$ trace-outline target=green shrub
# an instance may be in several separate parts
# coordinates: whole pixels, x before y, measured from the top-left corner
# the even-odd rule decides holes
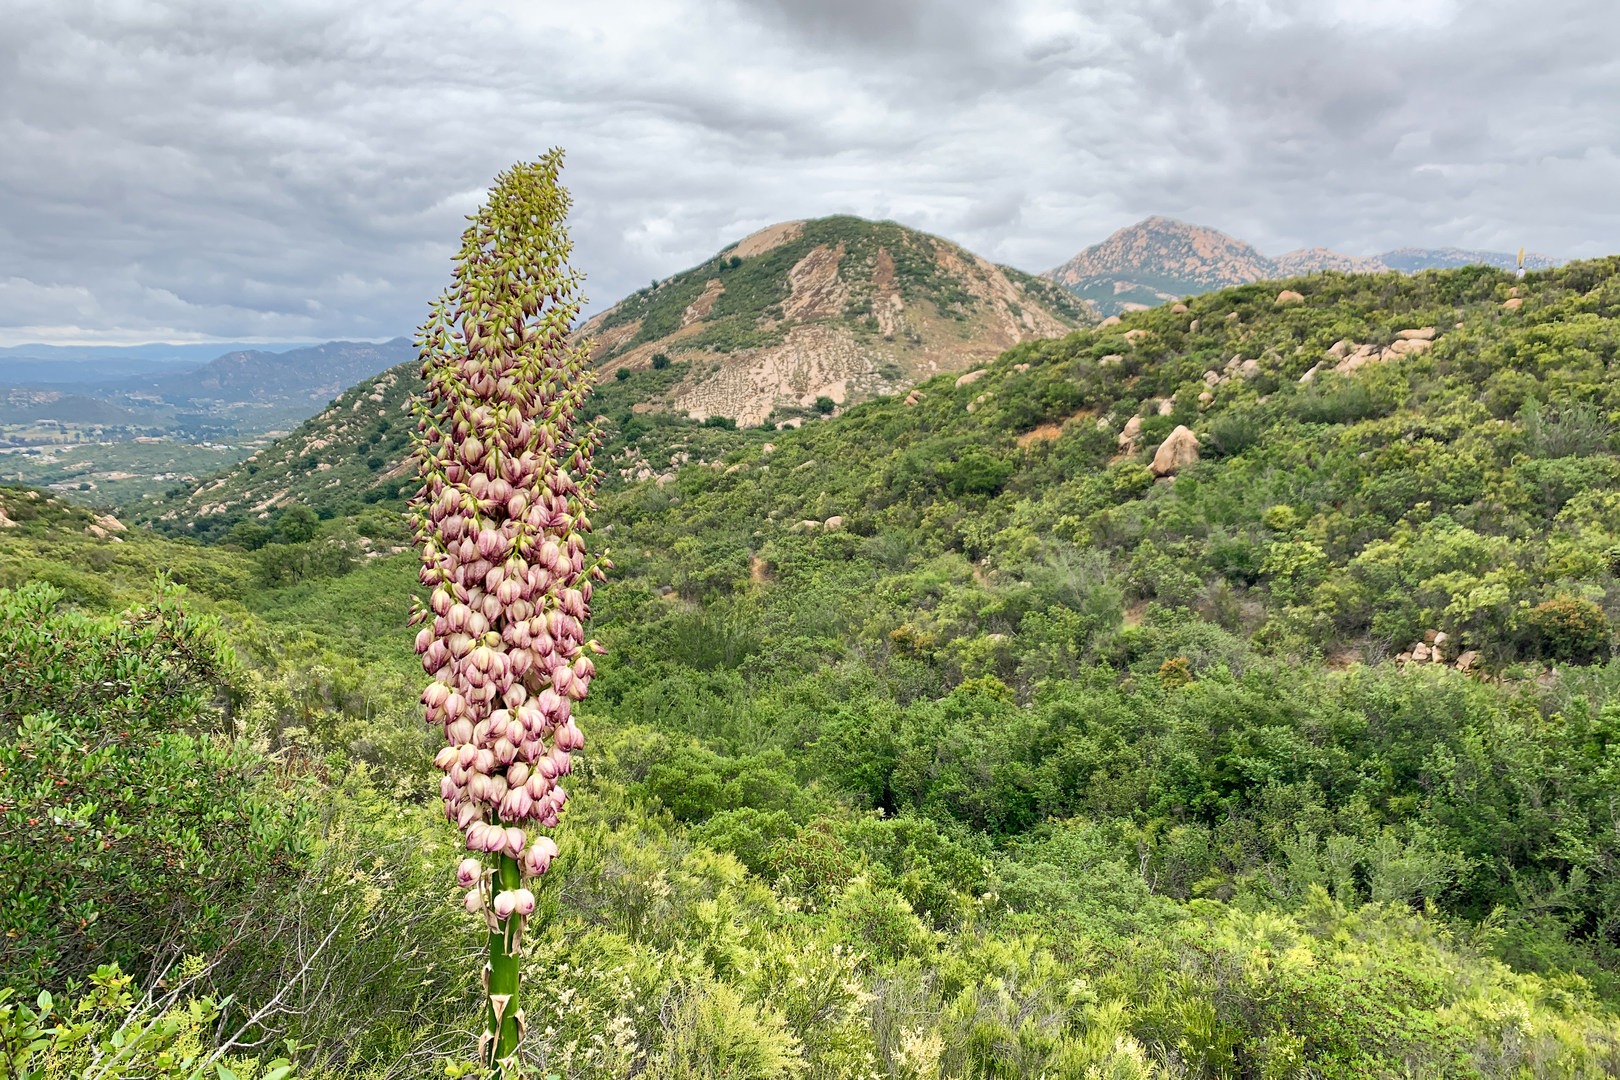
[[[0,920],[0,970],[27,974],[40,985],[56,986],[117,960],[141,976],[172,934],[187,942],[187,951],[206,952],[293,868],[302,846],[298,805],[268,781],[262,756],[222,724],[209,707],[231,669],[231,659],[214,623],[186,612],[172,588],[114,618],[100,619],[61,609],[60,594],[46,585],[0,591],[0,654],[13,658],[0,672]]]
[[[1536,636],[1538,652],[1547,658],[1578,663],[1588,663],[1608,657],[1613,630],[1603,610],[1590,601],[1575,597],[1559,596],[1538,605],[1531,610],[1528,617],[1529,626]]]

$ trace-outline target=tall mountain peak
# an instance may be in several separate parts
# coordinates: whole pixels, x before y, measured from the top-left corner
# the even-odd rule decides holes
[[[605,376],[649,366],[661,357],[692,362],[689,373],[657,402],[647,403],[701,419],[721,415],[746,425],[793,414],[825,396],[839,405],[898,392],[933,374],[967,370],[1026,340],[1059,336],[1094,319],[1090,310],[1066,291],[1032,275],[992,263],[946,240],[891,222],[839,216],[773,224],[729,245],[699,265],[638,291],[586,323],[581,334],[593,341],[593,359]]]

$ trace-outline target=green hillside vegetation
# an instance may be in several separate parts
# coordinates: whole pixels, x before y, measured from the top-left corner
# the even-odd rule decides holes
[[[606,462],[658,461],[662,482],[611,473],[596,520],[620,568],[597,595],[594,632],[610,647],[581,720],[589,738],[527,965],[535,1071],[570,1077],[1385,1077],[1603,1076],[1620,1072],[1620,843],[1611,816],[1620,742],[1613,643],[1619,546],[1620,258],[1512,277],[1483,267],[1405,276],[1326,274],[1226,291],[1008,352],[963,386],[953,374],[796,431],[739,431],[635,414],[637,378],[670,377],[675,365],[602,383]],[[276,447],[260,457],[260,475],[299,494],[267,517],[219,515],[190,539],[88,536],[82,512],[7,489],[0,567],[0,592],[0,650],[13,655],[43,627],[85,655],[174,613],[102,617],[144,597],[159,566],[186,585],[184,620],[119,677],[138,687],[154,667],[182,689],[166,722],[194,741],[150,750],[145,775],[171,778],[188,754],[217,772],[218,812],[178,817],[151,851],[87,845],[42,881],[0,881],[6,924],[72,910],[43,945],[0,944],[0,972],[28,998],[113,960],[145,978],[177,939],[197,955],[170,1006],[176,1043],[208,1049],[287,985],[300,1009],[266,1014],[224,1058],[242,1077],[281,1054],[316,1076],[443,1076],[443,1056],[468,1052],[478,935],[452,907],[453,830],[437,813],[404,611],[416,574],[397,522],[398,488],[348,506]],[[3,675],[3,816],[0,867],[34,866],[30,816],[71,834],[110,827],[89,808],[123,772],[46,776],[14,734],[95,742],[98,720],[61,727],[97,667]],[[96,881],[176,881],[164,853],[207,841],[233,845],[217,877],[184,885],[214,901],[177,911],[173,933],[98,929]],[[1200,457],[1160,480],[1150,462],[1178,424],[1198,434]],[[106,971],[71,995],[96,1024],[114,1016]],[[1444,662],[1394,660],[1434,634]],[[56,1075],[72,1076],[79,1049],[60,1047]],[[29,1022],[1,1002],[0,1034]],[[139,711],[136,689],[105,706]]]
[[[357,515],[376,505],[400,510],[417,485],[415,475],[406,462],[412,429],[406,406],[417,384],[417,363],[412,360],[350,390],[288,435],[199,485],[172,486],[161,499],[138,504],[135,518],[164,533],[215,542],[240,525],[233,542],[251,548],[273,533],[276,520],[295,505],[313,511],[321,520]],[[602,461],[613,483],[624,483],[643,471],[660,475],[689,461],[718,462],[727,451],[768,441],[775,429],[743,431],[720,417],[702,423],[664,411],[637,411],[635,406],[668,390],[689,374],[690,361],[673,361],[641,370],[619,369],[624,375],[597,383],[590,409],[603,417],[618,440]]]

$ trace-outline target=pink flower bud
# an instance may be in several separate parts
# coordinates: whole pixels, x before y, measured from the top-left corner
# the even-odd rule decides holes
[[[458,761],[458,748],[453,746],[445,746],[438,751],[434,759],[435,766],[442,770],[446,771]]]
[[[532,771],[530,765],[518,760],[509,766],[506,773],[508,784],[514,786],[521,786],[527,781]]]
[[[495,896],[492,905],[493,912],[497,918],[503,920],[511,916],[517,907],[517,898],[515,890],[504,890]]]
[[[486,529],[479,532],[477,544],[479,553],[484,559],[492,561],[504,559],[508,550],[507,540],[497,531],[492,529]]]
[[[415,639],[415,651],[419,654],[425,653],[434,640],[434,635],[431,627],[423,627],[418,633]]]
[[[473,742],[474,725],[469,718],[464,717],[447,725],[445,730],[447,741],[457,744]]]
[[[423,692],[421,698],[423,703],[428,709],[437,711],[445,705],[452,692],[450,688],[436,681],[429,684]]]
[[[567,717],[569,710],[563,698],[556,689],[549,687],[538,695],[537,700],[538,708],[547,719],[555,723]]]
[[[499,804],[498,813],[503,820],[513,821],[520,820],[527,817],[532,806],[533,801],[523,786],[513,788],[507,792]]]
[[[464,907],[467,912],[475,914],[481,911],[484,905],[482,897],[478,889],[472,889],[464,896]]]
[[[526,888],[521,888],[515,891],[515,910],[518,915],[526,917],[532,915],[536,907],[536,899],[532,891]]]
[[[483,865],[479,860],[472,858],[465,858],[459,864],[457,870],[457,881],[459,886],[465,889],[472,887],[480,880],[483,872]]]
[[[466,604],[458,603],[451,607],[446,616],[447,624],[453,632],[460,632],[466,630],[468,618],[472,613],[470,608]]]
[[[506,827],[504,832],[505,848],[507,854],[515,858],[520,854],[526,845],[527,839],[524,829],[514,826]]]

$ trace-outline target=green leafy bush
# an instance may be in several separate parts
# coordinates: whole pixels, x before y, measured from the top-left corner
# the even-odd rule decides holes
[[[263,893],[288,877],[304,845],[297,803],[271,781],[264,758],[210,708],[233,661],[213,621],[186,612],[176,591],[162,586],[154,600],[113,618],[96,618],[62,608],[60,593],[45,585],[0,590],[0,654],[12,658],[0,672],[0,921],[0,969],[52,987],[116,960],[139,974],[178,941],[201,953],[241,931]]]

